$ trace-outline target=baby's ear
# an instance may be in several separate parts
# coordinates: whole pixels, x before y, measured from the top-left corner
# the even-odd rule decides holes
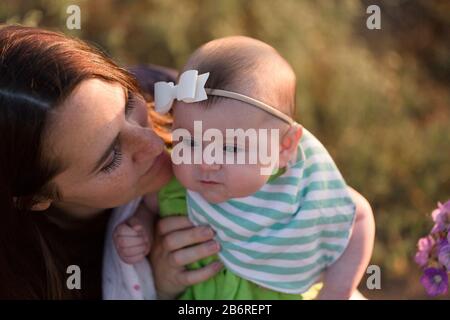
[[[280,150],[279,157],[279,168],[283,168],[287,166],[290,160],[294,159],[297,155],[297,147],[300,139],[301,139],[303,132],[303,128],[301,125],[294,123],[284,135],[281,140]]]

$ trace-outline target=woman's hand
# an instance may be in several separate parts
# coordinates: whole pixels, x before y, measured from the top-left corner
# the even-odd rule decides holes
[[[170,217],[159,220],[156,226],[153,247],[150,253],[156,288],[160,299],[174,299],[180,294],[189,286],[206,280],[216,274],[224,266],[218,261],[212,263],[207,266],[197,270],[186,270],[186,265],[217,253],[220,249],[219,245],[213,240],[214,234],[212,229],[204,226],[194,227],[187,217],[179,216],[174,217]]]

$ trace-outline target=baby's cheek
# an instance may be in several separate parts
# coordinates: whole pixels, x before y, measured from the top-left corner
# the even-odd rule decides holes
[[[267,176],[262,176],[260,173],[259,167],[255,165],[245,165],[243,166],[236,166],[230,170],[227,179],[227,188],[233,195],[233,197],[242,197],[249,196],[256,192],[267,182],[268,178]]]
[[[191,165],[182,165],[184,164],[178,165],[174,165],[173,163],[173,171],[175,176],[180,183],[186,188],[193,190],[194,188],[193,169]]]

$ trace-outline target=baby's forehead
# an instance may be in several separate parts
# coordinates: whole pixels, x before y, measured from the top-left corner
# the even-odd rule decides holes
[[[199,103],[191,103],[177,102],[174,106],[174,123],[177,125],[183,125],[187,126],[191,125],[196,121],[201,121],[205,128],[216,128],[221,130],[230,128],[259,128],[272,117],[270,115],[254,106],[234,99],[218,97],[214,97],[210,103],[203,102]]]

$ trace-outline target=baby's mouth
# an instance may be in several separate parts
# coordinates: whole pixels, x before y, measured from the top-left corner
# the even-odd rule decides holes
[[[220,184],[219,182],[208,180],[201,180],[199,181],[203,184],[211,185],[215,185]]]

